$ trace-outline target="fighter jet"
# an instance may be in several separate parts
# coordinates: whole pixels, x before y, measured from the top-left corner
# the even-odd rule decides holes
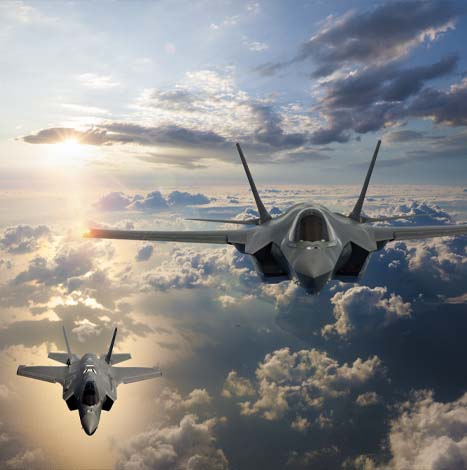
[[[250,227],[236,230],[198,231],[147,231],[91,229],[84,236],[96,238],[183,242],[233,245],[241,252],[252,256],[257,270],[265,282],[280,282],[288,279],[296,282],[311,294],[318,293],[332,278],[347,282],[358,282],[366,268],[371,253],[381,249],[389,242],[396,240],[418,239],[463,234],[467,234],[467,225],[417,226],[405,227],[383,226],[372,226],[371,222],[384,222],[392,220],[408,218],[407,215],[373,218],[365,217],[362,212],[365,197],[381,143],[378,141],[360,194],[352,211],[347,215],[332,211],[321,205],[310,202],[293,205],[280,216],[272,218],[261,200],[240,145],[236,144],[260,217],[240,220],[189,219],[228,224],[240,224]]]
[[[109,412],[117,397],[116,387],[121,384],[126,384],[159,377],[163,374],[159,368],[135,367],[114,367],[115,364],[131,359],[131,355],[127,353],[112,353],[118,328],[115,328],[108,353],[99,357],[94,354],[88,353],[80,358],[71,351],[64,326],[63,329],[67,352],[51,352],[47,357],[66,365],[64,366],[28,366],[20,365],[17,370],[18,375],[48,382],[61,384],[63,388],[63,397],[70,411],[78,410],[82,426],[86,434],[93,435],[98,426],[102,409]]]

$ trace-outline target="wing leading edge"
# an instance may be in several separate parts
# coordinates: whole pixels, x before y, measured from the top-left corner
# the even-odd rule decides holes
[[[248,230],[200,231],[147,231],[125,230],[117,230],[99,229],[93,228],[84,234],[85,237],[90,238],[120,239],[125,240],[160,241],[177,242],[206,243],[213,244],[246,244]]]
[[[467,235],[467,224],[461,224],[457,225],[423,226],[401,227],[372,227],[377,241],[407,240],[439,237],[461,235]]]
[[[18,375],[52,383],[59,383],[63,385],[66,375],[68,371],[68,367],[60,366],[28,366],[20,365],[17,370],[17,375]]]

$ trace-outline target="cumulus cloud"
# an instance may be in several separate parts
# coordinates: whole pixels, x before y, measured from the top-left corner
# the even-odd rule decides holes
[[[249,400],[240,402],[241,414],[246,415],[258,414],[269,421],[278,419],[291,410],[310,409],[320,409],[326,399],[341,397],[348,395],[354,389],[358,389],[364,384],[383,372],[381,361],[376,355],[365,361],[359,358],[350,365],[346,363],[341,365],[324,352],[314,349],[291,352],[289,348],[282,348],[266,355],[264,361],[260,363],[256,371],[256,401]],[[235,375],[231,372],[227,378],[224,396],[235,396],[242,397],[252,392],[249,381]]]
[[[379,403],[380,402],[380,398],[376,392],[366,392],[359,395],[356,400],[357,405],[364,407],[374,405]]]
[[[356,286],[345,291],[336,293],[330,300],[333,305],[333,314],[336,319],[335,323],[326,325],[322,330],[322,334],[326,336],[335,333],[342,336],[347,336],[353,332],[365,330],[370,331],[388,324],[400,318],[405,318],[409,317],[412,311],[410,302],[404,302],[400,296],[392,293],[388,296],[386,287],[378,287],[372,288],[365,286]]]
[[[150,259],[153,253],[154,248],[153,245],[149,244],[145,244],[141,246],[140,246],[135,257],[136,261],[141,262],[142,262],[146,261]]]
[[[178,391],[167,388],[165,388],[156,399],[156,403],[160,404],[166,412],[172,413],[182,411],[182,412],[191,411],[198,408],[207,406],[211,404],[212,398],[206,389],[194,389],[184,398]]]
[[[101,328],[98,327],[98,325],[86,319],[82,320],[79,320],[74,323],[78,325],[70,331],[76,335],[79,342],[84,343],[89,339],[89,337],[95,336],[99,336],[101,332]]]
[[[224,397],[230,398],[234,396],[239,397],[244,397],[253,396],[257,393],[251,381],[247,378],[239,377],[236,371],[232,370],[229,373],[224,383],[223,389],[221,393]]]
[[[0,247],[9,253],[16,254],[21,254],[33,252],[39,248],[41,242],[51,240],[51,232],[48,226],[42,225],[34,227],[27,225],[18,225],[13,227],[9,227],[4,230],[2,237],[0,240]]]
[[[258,283],[256,274],[252,271],[250,266],[245,260],[245,256],[231,248],[205,249],[197,249],[189,247],[181,247],[172,250],[171,259],[163,262],[153,270],[145,274],[144,281],[147,287],[157,290],[166,291],[175,288],[185,288],[189,289],[199,287],[216,286],[222,288],[224,283],[218,277],[229,274],[230,282],[235,280],[244,285],[254,279]]]
[[[187,192],[173,191],[168,195],[167,200],[168,204],[172,206],[176,206],[180,205],[184,206],[189,205],[201,205],[208,204],[212,200],[205,195],[200,193],[192,194]]]
[[[409,468],[423,468],[428,470],[445,469],[459,469],[467,466],[467,395],[464,395],[455,401],[446,403],[435,402],[432,392],[423,391],[415,394],[413,398],[400,406],[400,415],[391,422],[389,437],[389,445],[392,457],[388,467],[398,470]]]
[[[228,469],[228,461],[222,450],[217,448],[213,431],[218,421],[214,419],[199,422],[195,415],[187,414],[177,424],[164,427],[159,427],[137,435],[121,448],[121,454],[115,467],[119,470],[130,470],[134,469],[149,470],[155,468],[162,469],[183,468],[197,470],[206,469],[219,470]]]
[[[118,211],[131,210],[147,212],[165,210],[171,207],[195,205],[194,206],[209,204],[212,198],[200,193],[194,193],[175,191],[170,192],[166,197],[159,191],[152,191],[143,196],[139,194],[134,195],[130,195],[120,192],[111,192],[101,197],[93,206],[100,211]]]
[[[133,202],[133,198],[130,197],[121,192],[111,192],[101,197],[94,205],[98,210],[105,211],[123,211]]]

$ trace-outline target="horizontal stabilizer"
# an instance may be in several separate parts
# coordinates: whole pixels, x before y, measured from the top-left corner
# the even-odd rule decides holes
[[[118,364],[120,363],[131,359],[131,354],[127,353],[112,353],[110,361],[111,366],[112,365]]]
[[[189,218],[185,220],[200,221],[219,223],[233,224],[246,225],[257,225],[261,222],[260,221],[259,219],[249,219],[241,220],[223,219],[219,219],[199,218]]]
[[[79,359],[76,355],[72,354],[71,353],[71,358],[68,353],[56,352],[51,352],[48,354],[48,358],[67,365],[68,365],[70,360],[70,362],[74,362]]]

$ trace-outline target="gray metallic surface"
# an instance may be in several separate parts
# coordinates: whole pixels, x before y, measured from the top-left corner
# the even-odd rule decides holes
[[[110,408],[117,398],[117,385],[124,383],[131,383],[158,377],[162,375],[160,368],[148,367],[114,367],[114,364],[131,358],[129,353],[112,354],[113,341],[107,354],[99,357],[94,354],[88,353],[80,358],[72,353],[64,330],[68,353],[50,353],[49,358],[65,363],[71,357],[69,365],[63,366],[28,366],[20,365],[17,371],[18,375],[48,382],[61,384],[63,388],[63,398],[71,410],[78,409],[82,426],[87,435],[92,435],[97,429],[102,411]],[[114,339],[117,330],[114,330]]]
[[[250,219],[246,223],[253,224],[253,228],[215,231],[135,231],[92,229],[84,236],[91,238],[100,238],[221,244],[231,244],[243,252],[252,256],[256,266],[264,281],[277,282],[286,279],[294,280],[310,293],[318,293],[330,279],[348,280],[356,282],[364,271],[371,253],[380,249],[388,242],[395,240],[404,240],[463,234],[467,234],[467,225],[457,225],[418,227],[375,227],[365,222],[390,220],[409,217],[399,216],[384,218],[367,218],[360,216],[365,196],[381,142],[378,141],[361,193],[351,214],[347,216],[333,212],[320,204],[304,203],[294,205],[279,217],[272,219],[267,212],[260,198],[242,151],[237,143],[237,147],[260,215],[260,219]],[[310,233],[317,233],[318,227],[323,230],[323,237],[309,236],[313,240],[297,239],[299,225],[307,216],[316,218],[316,227],[311,227]],[[230,221],[218,220],[223,223]]]

